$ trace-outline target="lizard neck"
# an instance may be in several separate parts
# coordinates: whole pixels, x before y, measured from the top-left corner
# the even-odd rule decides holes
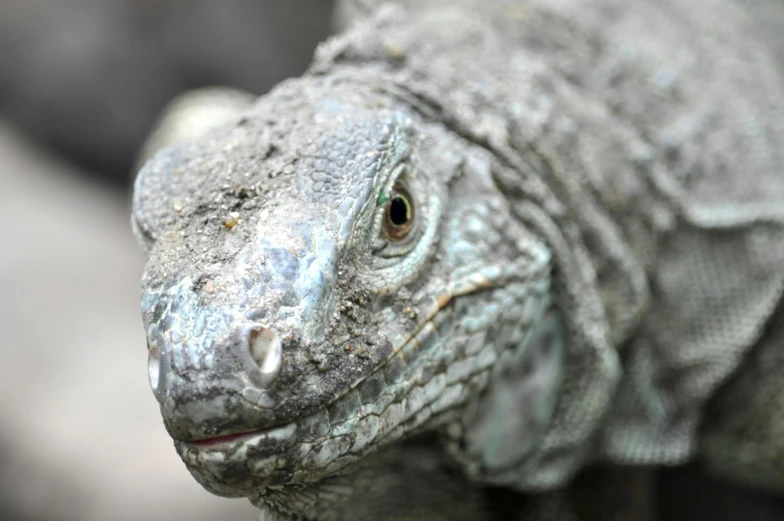
[[[362,459],[342,473],[312,484],[284,486],[279,489],[268,489],[252,502],[262,511],[262,519],[273,521],[290,521],[294,519],[320,520],[337,519],[346,521],[420,519],[468,521],[487,518],[488,506],[482,490],[471,484],[468,480],[440,450],[433,436],[422,436],[398,443]]]

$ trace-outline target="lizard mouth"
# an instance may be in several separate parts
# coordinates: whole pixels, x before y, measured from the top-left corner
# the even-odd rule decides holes
[[[256,452],[268,455],[277,454],[297,441],[298,426],[296,422],[261,429],[224,434],[218,436],[189,440],[176,440],[176,445],[186,452],[197,454],[221,452],[228,454],[232,454],[243,448],[252,446]]]
[[[194,447],[207,448],[244,441],[256,435],[262,434],[272,429],[261,429],[257,430],[227,434],[213,437],[191,440],[176,440]]]
[[[282,455],[298,441],[299,426],[294,422],[285,425],[248,432],[242,432],[188,441],[179,440],[175,442],[175,447],[185,463],[192,468],[212,473],[223,474],[221,481],[238,484],[244,480],[248,472],[234,467],[244,467],[246,458],[250,457],[254,460],[262,460],[266,458],[276,458]],[[258,477],[270,477],[263,469],[255,469],[259,473]],[[218,470],[226,465],[229,467]]]

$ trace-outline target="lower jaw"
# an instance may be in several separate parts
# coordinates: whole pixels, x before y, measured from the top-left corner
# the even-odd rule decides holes
[[[175,441],[176,450],[196,480],[209,491],[220,496],[233,497],[248,496],[270,485],[285,484],[290,478],[290,473],[284,470],[288,450],[297,444],[297,425],[293,423],[286,426],[252,432],[240,433],[196,441]]]

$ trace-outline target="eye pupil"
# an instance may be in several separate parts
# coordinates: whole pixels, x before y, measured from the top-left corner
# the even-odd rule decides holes
[[[415,217],[415,209],[412,198],[406,188],[399,185],[395,185],[390,198],[385,204],[384,231],[385,237],[393,242],[399,242],[406,238],[414,228]]]
[[[406,200],[399,196],[395,196],[390,203],[389,214],[389,222],[395,226],[402,226],[409,222],[410,217],[409,206]]]

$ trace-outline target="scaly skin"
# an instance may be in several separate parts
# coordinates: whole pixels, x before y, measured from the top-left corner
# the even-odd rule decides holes
[[[490,484],[524,492],[562,487],[587,461],[675,465],[696,455],[704,406],[758,340],[784,289],[783,79],[766,47],[734,29],[717,29],[716,21],[745,15],[730,3],[662,9],[647,2],[500,2],[489,4],[465,0],[433,11],[410,12],[389,8],[321,47],[307,76],[284,83],[231,122],[199,139],[164,149],[146,163],[135,184],[133,228],[148,252],[141,302],[150,352],[150,379],[167,428],[193,477],[214,494],[249,497],[262,511],[262,519],[354,520],[365,519],[488,519],[495,515],[480,489]]]

